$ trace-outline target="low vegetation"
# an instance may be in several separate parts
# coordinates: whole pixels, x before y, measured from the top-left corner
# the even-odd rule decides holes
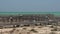
[[[39,31],[34,30],[36,29],[31,29],[30,31],[37,33]]]
[[[53,24],[51,27],[50,25],[50,28],[54,28]]]
[[[26,28],[22,28],[25,30],[26,30]]]

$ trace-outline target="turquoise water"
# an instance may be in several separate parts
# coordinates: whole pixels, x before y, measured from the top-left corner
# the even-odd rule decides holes
[[[60,12],[0,12],[0,15],[13,15],[24,14],[53,14],[59,16],[60,16]]]

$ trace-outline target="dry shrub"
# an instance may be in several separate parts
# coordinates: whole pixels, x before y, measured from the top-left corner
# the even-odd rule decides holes
[[[31,25],[27,24],[23,26],[29,27]]]
[[[54,26],[50,26],[50,28],[54,28]]]
[[[57,31],[57,28],[55,28],[50,31]]]
[[[38,32],[34,29],[29,30],[36,33]]]
[[[22,28],[25,30],[26,30],[26,28]]]
[[[41,28],[43,27],[39,27],[37,28]]]

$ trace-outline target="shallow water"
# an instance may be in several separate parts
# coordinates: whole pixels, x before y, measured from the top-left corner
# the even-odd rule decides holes
[[[24,14],[53,14],[57,16],[60,16],[60,12],[0,12],[0,15],[13,15]]]

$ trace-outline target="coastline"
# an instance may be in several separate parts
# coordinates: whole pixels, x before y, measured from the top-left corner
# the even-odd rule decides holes
[[[52,14],[56,16],[60,16],[60,12],[0,12],[0,15],[14,15],[25,14]]]

